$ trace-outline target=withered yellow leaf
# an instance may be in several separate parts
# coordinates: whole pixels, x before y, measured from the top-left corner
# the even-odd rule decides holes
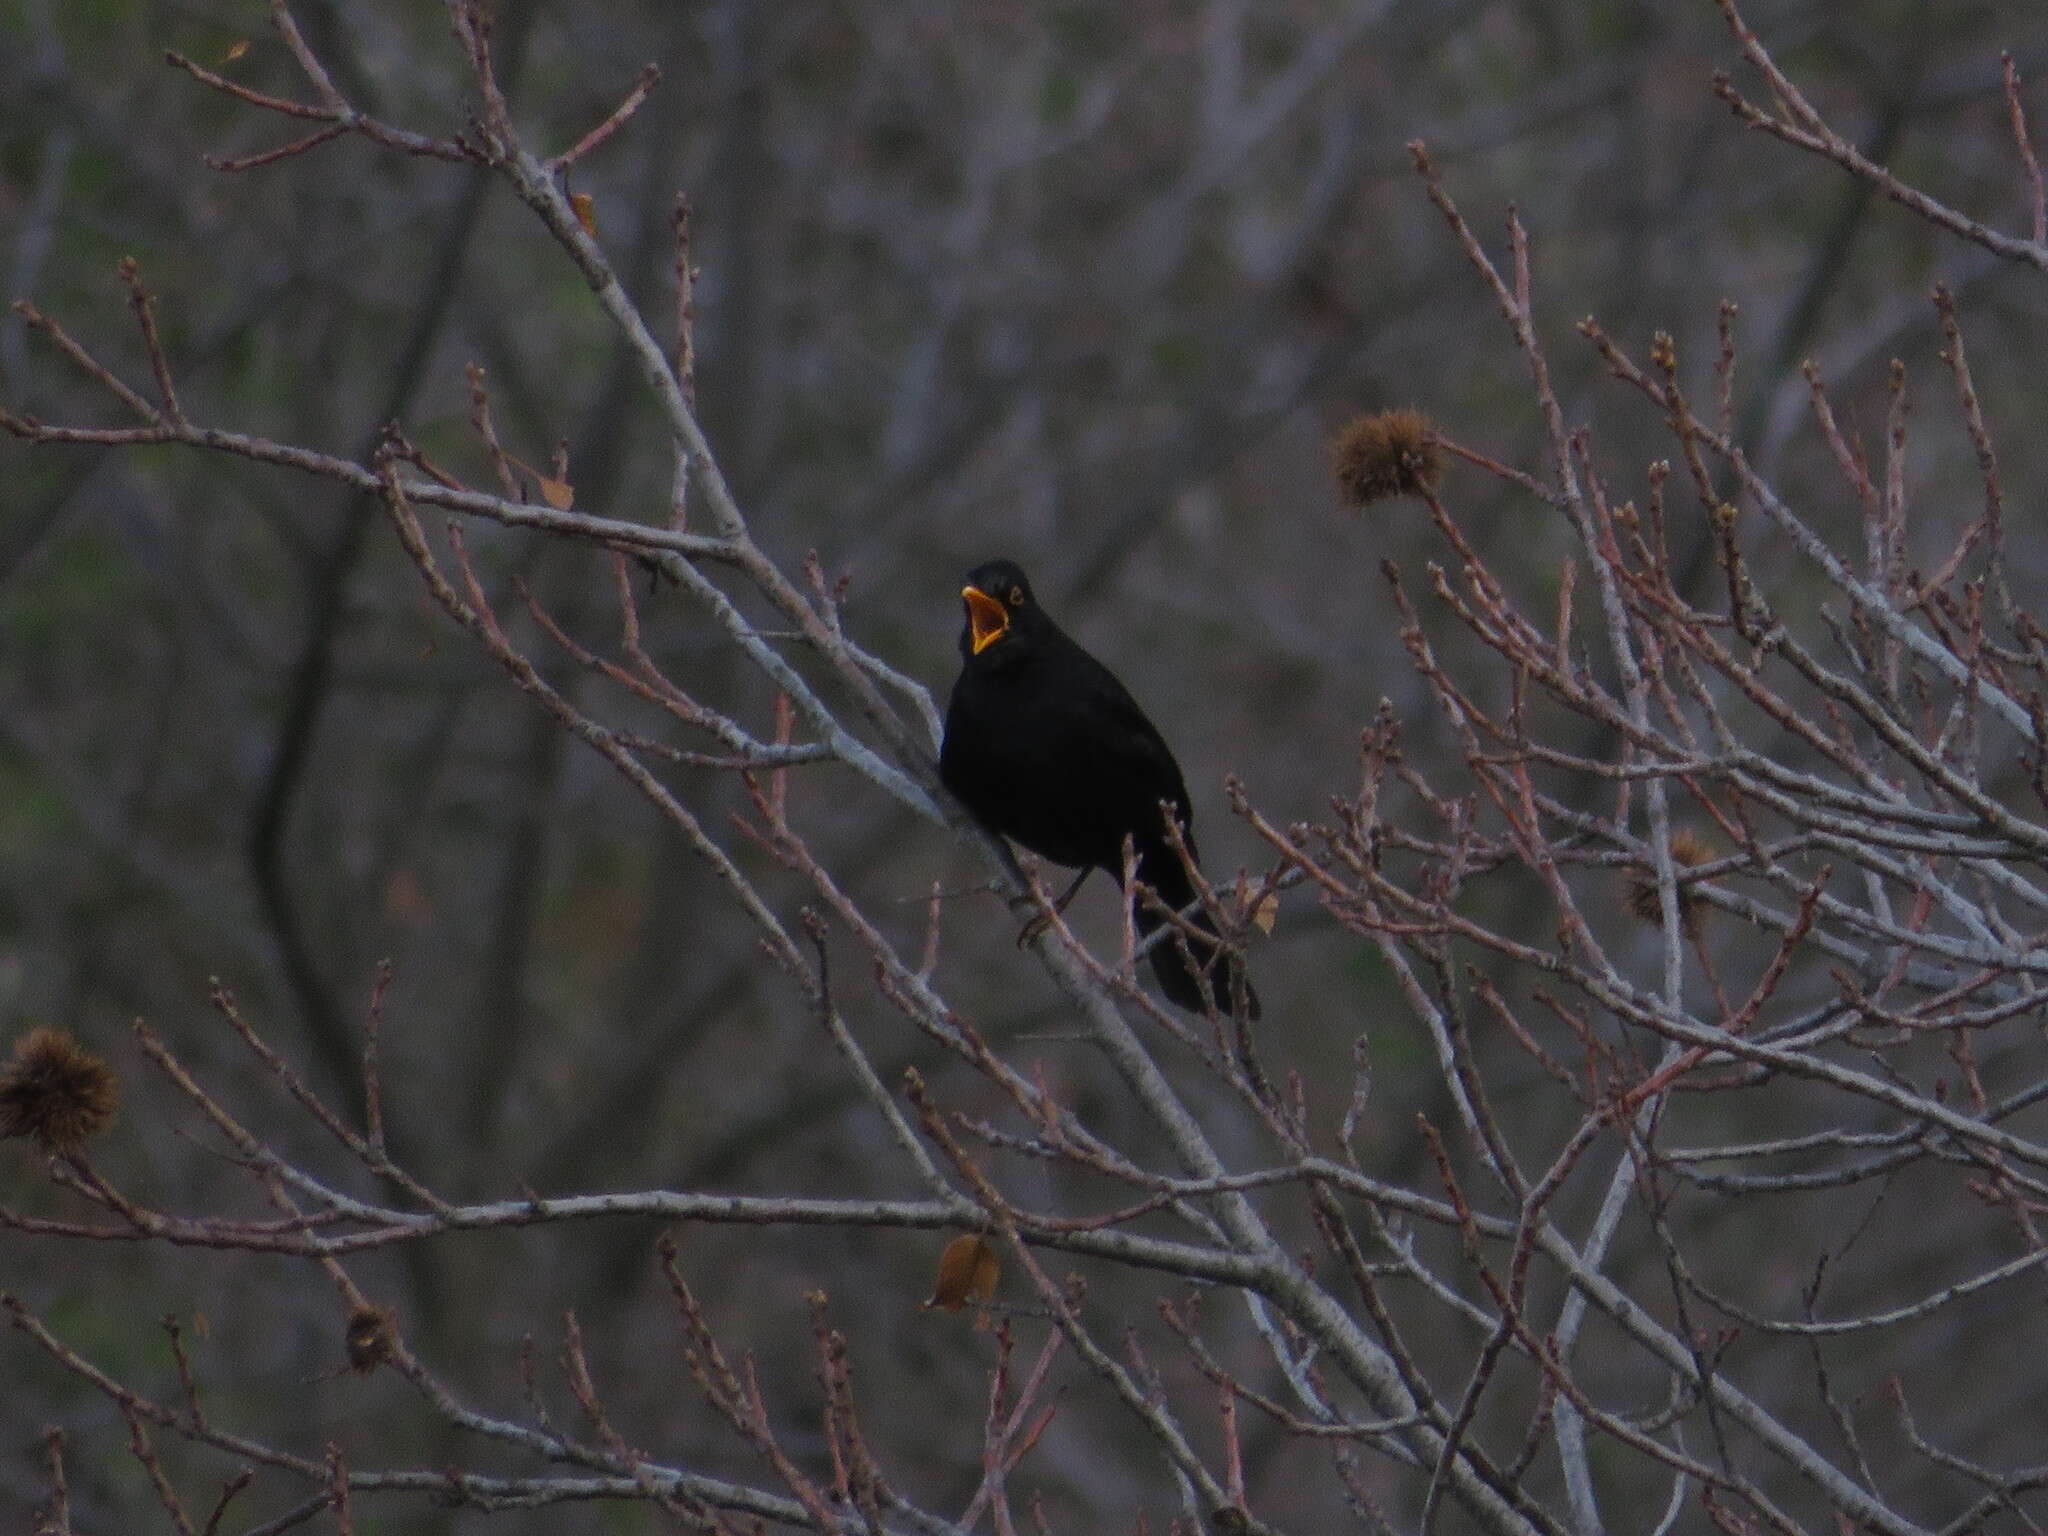
[[[594,200],[590,194],[582,192],[571,192],[569,199],[572,208],[579,222],[587,235],[594,240],[598,237],[598,229],[594,209]]]
[[[573,487],[567,481],[540,475],[537,479],[541,496],[552,509],[560,511],[571,509],[574,497]]]
[[[981,1235],[969,1234],[956,1238],[947,1244],[941,1255],[934,1293],[923,1305],[928,1309],[935,1308],[957,1313],[969,1301],[984,1301],[992,1297],[999,1278],[1000,1265],[993,1247]]]
[[[1251,923],[1263,933],[1270,934],[1276,924],[1279,905],[1277,895],[1269,893],[1257,903],[1250,916]]]
[[[223,55],[221,61],[224,65],[236,62],[247,54],[251,45],[248,39],[241,39],[234,42]]]

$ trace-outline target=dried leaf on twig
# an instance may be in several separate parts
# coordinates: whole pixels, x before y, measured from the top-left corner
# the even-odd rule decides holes
[[[967,1234],[950,1241],[941,1254],[934,1293],[923,1305],[927,1309],[937,1308],[956,1313],[969,1301],[985,1301],[992,1297],[1000,1274],[1000,1265],[994,1250],[979,1234]]]

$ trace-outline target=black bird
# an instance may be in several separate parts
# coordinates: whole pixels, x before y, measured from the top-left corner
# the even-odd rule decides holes
[[[1118,679],[1041,610],[1020,567],[998,558],[971,570],[962,591],[966,617],[959,643],[964,665],[950,698],[940,759],[941,780],[980,823],[1041,857],[1082,871],[1060,902],[1062,908],[1095,868],[1123,883],[1123,841],[1133,840],[1136,875],[1170,907],[1184,910],[1197,896],[1186,869],[1167,841],[1162,801],[1171,805],[1191,856],[1195,854],[1189,798],[1180,768],[1163,738]],[[1202,1009],[1202,989],[1175,936],[1167,935],[1149,951],[1166,998],[1188,1010]],[[1231,1007],[1237,963],[1217,966],[1218,944],[1190,937],[1188,948],[1222,1008]],[[1161,927],[1164,919],[1141,903],[1134,918],[1141,936]],[[1198,910],[1189,916],[1195,927],[1214,933],[1206,914]],[[1246,987],[1249,1017],[1258,1017],[1258,1001]]]

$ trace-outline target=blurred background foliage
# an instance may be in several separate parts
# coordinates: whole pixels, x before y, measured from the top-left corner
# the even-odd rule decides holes
[[[1976,476],[1938,364],[1930,282],[1954,287],[2019,519],[2044,468],[2043,286],[1925,227],[1831,168],[1740,129],[1708,84],[1736,55],[1710,0],[1206,0],[1062,5],[501,0],[496,38],[516,117],[544,152],[572,144],[654,59],[665,79],[635,122],[573,175],[636,298],[669,312],[673,193],[694,207],[700,401],[712,439],[762,542],[792,566],[816,549],[862,641],[941,693],[953,675],[959,572],[996,551],[1024,560],[1048,606],[1127,678],[1186,765],[1212,875],[1256,856],[1219,792],[1231,771],[1275,821],[1315,817],[1355,780],[1357,730],[1391,697],[1418,760],[1453,750],[1395,642],[1381,558],[1420,580],[1439,549],[1413,508],[1343,513],[1326,481],[1324,440],[1355,409],[1417,403],[1461,440],[1540,473],[1538,422],[1506,331],[1415,183],[1404,142],[1420,136],[1487,240],[1513,202],[1535,236],[1538,306],[1567,407],[1626,496],[1669,442],[1570,330],[1588,312],[1632,348],[1668,329],[1695,397],[1706,398],[1720,300],[1740,305],[1736,413],[1754,458],[1849,548],[1859,525],[1804,417],[1803,358],[1818,360],[1852,436],[1879,452],[1892,357],[1915,378],[1915,536],[1932,552],[1977,510]],[[769,1191],[901,1189],[889,1152],[797,1000],[644,803],[562,735],[429,606],[373,507],[288,475],[188,453],[36,450],[0,439],[0,1032],[61,1021],[122,1063],[127,1097],[108,1170],[174,1209],[248,1200],[237,1172],[166,1127],[173,1110],[123,1036],[143,1015],[287,1146],[313,1133],[283,1109],[205,1005],[211,976],[344,1103],[376,962],[390,956],[387,1099],[396,1150],[451,1196],[667,1185]],[[535,465],[564,443],[578,505],[616,517],[667,515],[669,450],[625,357],[573,270],[506,195],[470,170],[347,143],[237,175],[204,164],[283,143],[284,129],[165,66],[168,48],[264,92],[304,93],[257,0],[0,0],[0,280],[145,377],[114,263],[139,258],[192,415],[356,454],[393,418],[442,463],[483,481],[463,367],[483,364],[506,445]],[[299,1387],[341,1360],[332,1291],[256,1259],[68,1248],[0,1239],[0,1279],[108,1365],[170,1381],[156,1314],[197,1315],[212,1407],[309,1446],[336,1434],[435,1466],[437,1428],[389,1375]],[[1835,123],[1911,180],[2008,229],[2025,206],[1999,89],[2001,49],[2048,78],[2048,13],[2018,0],[1756,0],[1749,17]],[[649,1442],[713,1468],[732,1455],[676,1367],[644,1229],[452,1239],[361,1266],[416,1339],[493,1402],[517,1403],[516,1341],[576,1307],[614,1411]],[[686,1232],[685,1269],[790,1400],[808,1402],[804,1290],[831,1292],[906,1485],[942,1500],[979,1476],[932,1428],[979,1419],[987,1348],[959,1324],[916,1314],[937,1246],[888,1233]],[[1392,1177],[1420,1167],[1412,1117],[1443,1090],[1370,954],[1301,902],[1254,958],[1274,1061],[1341,1106],[1354,1036],[1370,1025],[1380,1115],[1366,1145]],[[463,123],[463,75],[440,7],[421,0],[294,0],[293,12],[354,100],[391,121],[444,132]],[[930,887],[981,878],[966,853],[828,767],[794,775],[792,800],[817,849],[914,950]],[[1059,1036],[1059,1001],[993,896],[961,892],[946,903],[940,983],[992,1035],[1018,1040],[1085,1106],[1098,1068]],[[12,1344],[0,1346],[0,1523],[21,1528],[36,1494],[27,1446],[45,1420],[74,1425],[81,1499],[101,1512],[145,1507],[109,1407]],[[1076,1406],[1034,1456],[1056,1510],[1167,1516],[1174,1504],[1126,1422]],[[515,577],[591,645],[617,634],[611,570],[587,552],[481,527],[471,539],[501,593]],[[771,699],[700,612],[641,583],[650,646],[686,687],[765,726]],[[1553,588],[1569,534],[1473,471],[1447,486],[1495,567],[1538,595]],[[0,399],[50,420],[110,420],[98,394],[13,317],[0,324]],[[853,968],[840,981],[884,1065],[925,1053]],[[1253,1438],[1254,1499],[1285,1520],[1288,1445]],[[40,1210],[54,1201],[20,1148],[3,1149],[0,1199]],[[673,775],[714,828],[743,801],[730,775]],[[581,1511],[513,1529],[652,1529],[638,1514]],[[411,1505],[379,1530],[467,1530],[461,1517]],[[1106,887],[1078,907],[1086,933],[1114,942]],[[793,906],[798,890],[736,836],[738,855]],[[590,696],[572,661],[543,647],[555,680]]]

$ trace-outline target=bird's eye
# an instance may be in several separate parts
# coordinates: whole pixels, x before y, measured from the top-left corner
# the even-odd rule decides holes
[[[1008,595],[1008,605],[1014,609],[1023,607],[1026,600],[1024,590],[1020,584],[1011,588]]]

